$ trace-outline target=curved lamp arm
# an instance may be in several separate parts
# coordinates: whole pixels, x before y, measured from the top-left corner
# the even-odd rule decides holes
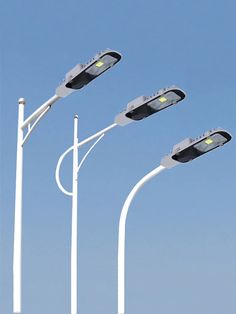
[[[63,161],[67,154],[73,150],[74,146],[72,146],[66,150],[60,157],[57,164],[55,174],[56,183],[57,183],[59,189],[65,194],[69,196],[72,196],[72,192],[70,192],[64,189],[64,188],[61,183],[60,178],[60,169],[62,161]]]
[[[152,171],[143,177],[133,188],[129,194],[123,206],[120,217],[119,225],[118,248],[118,314],[125,314],[125,234],[126,220],[129,208],[135,196],[144,184],[157,175],[165,169],[166,169],[164,166],[160,165]]]
[[[60,178],[60,169],[62,162],[68,153],[72,151],[74,147],[75,146],[72,146],[66,150],[60,157],[57,164],[55,174],[55,178],[58,186],[61,191],[65,194],[72,197],[73,193],[68,191],[62,186]],[[82,159],[79,165],[78,164],[77,173],[78,173],[82,165],[88,156],[89,154],[98,142],[102,139],[105,134],[103,133],[94,143],[87,152]],[[79,145],[78,146],[79,148]]]
[[[77,169],[77,173],[79,173],[79,171],[87,157],[88,157],[89,154],[99,141],[103,138],[105,134],[103,133],[94,143],[87,152],[84,156],[79,164]]]
[[[31,121],[33,121],[39,117],[42,113],[43,112],[49,107],[50,108],[55,102],[61,98],[60,96],[54,95],[44,103],[36,110],[25,120],[23,122],[20,126],[20,127],[22,130],[27,126],[33,122]]]
[[[28,131],[25,136],[23,140],[22,145],[23,146],[36,126],[39,122],[50,109],[51,107],[52,106],[48,106],[47,108],[46,106],[46,110],[45,108],[40,115],[36,118],[32,126],[30,125],[32,124],[28,124]]]
[[[77,144],[77,148],[79,148],[91,141],[99,137],[99,139],[94,143],[81,161],[80,165],[78,167],[78,172],[79,170],[79,169],[82,165],[84,161],[90,152],[98,142],[105,134],[106,133],[118,125],[115,123],[114,123],[109,126],[99,131],[93,135],[80,142]],[[72,193],[65,190],[60,181],[60,167],[63,160],[68,153],[73,150],[74,146],[72,146],[66,150],[60,157],[57,164],[55,174],[55,178],[58,186],[61,191],[65,194],[69,196],[72,196]]]

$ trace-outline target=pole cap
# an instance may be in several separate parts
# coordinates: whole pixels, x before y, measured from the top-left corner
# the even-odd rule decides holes
[[[18,103],[18,104],[22,104],[25,105],[26,103],[25,99],[23,98],[19,98]]]

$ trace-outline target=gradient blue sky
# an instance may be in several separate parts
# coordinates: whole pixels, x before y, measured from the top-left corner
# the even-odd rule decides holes
[[[70,314],[70,238],[71,200],[58,190],[54,178],[55,167],[60,154],[72,144],[74,112],[79,114],[79,138],[83,139],[113,122],[115,115],[124,108],[129,101],[140,95],[149,95],[161,88],[175,84],[186,91],[187,97],[185,101],[144,121],[115,129],[102,140],[84,165],[79,177],[79,270],[78,313],[89,314],[117,313],[117,241],[119,214],[124,201],[132,186],[144,175],[158,165],[163,155],[168,154],[173,145],[187,137],[195,137],[209,129],[221,126],[236,135],[235,75],[236,71],[235,15],[236,1],[183,0],[89,1],[28,1],[0,1],[0,130],[1,134],[0,239],[0,314],[12,314],[12,270],[15,170],[18,97],[25,97],[27,102],[25,111],[27,116],[52,95],[66,72],[78,63],[84,63],[100,51],[108,47],[119,51],[124,55],[121,62],[85,88],[60,101],[48,114],[35,131],[25,147],[24,172],[23,222],[23,314]],[[236,263],[235,242],[236,200],[235,195],[236,155],[234,138],[229,144],[194,161],[165,172],[147,184],[135,199],[129,214],[127,224],[127,266],[126,313],[199,314],[235,314]],[[63,165],[62,174],[65,185],[70,189],[71,177],[71,157]],[[80,156],[87,150],[81,149]]]

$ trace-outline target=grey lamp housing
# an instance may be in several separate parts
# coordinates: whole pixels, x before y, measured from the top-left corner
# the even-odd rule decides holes
[[[118,62],[119,62],[122,56],[119,52],[110,49],[106,49],[106,50],[95,55],[93,59],[86,64],[78,64],[71,70],[67,73],[65,79],[61,85],[56,89],[56,95],[63,97],[67,96],[75,90],[80,89],[86,85],[106,71]]]
[[[165,168],[171,168],[175,166],[180,163],[185,163],[190,161],[218,147],[222,146],[231,140],[232,136],[225,129],[218,128],[204,133],[203,135],[195,139],[188,138],[179,143],[173,147],[173,150],[171,154],[164,157],[161,163]]]
[[[126,110],[125,110],[115,117],[115,121],[118,125],[123,126],[135,120],[136,121],[141,120],[151,115],[168,107],[177,103],[185,98],[186,96],[185,92],[177,87],[172,86],[167,88],[162,89],[153,95],[148,97],[146,96],[141,96],[128,103]]]

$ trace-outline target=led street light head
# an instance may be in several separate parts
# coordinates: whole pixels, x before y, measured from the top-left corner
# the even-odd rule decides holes
[[[121,59],[121,55],[117,52],[109,50],[106,50],[106,51],[98,54],[87,64],[83,66],[81,71],[64,85],[67,87],[73,89],[79,89],[86,85],[111,67],[115,64]]]
[[[222,129],[215,129],[205,133],[200,137],[194,140],[190,138],[188,138],[176,145],[175,145],[171,154],[163,158],[162,165],[168,168],[170,168],[180,163],[185,163],[190,161],[216,148],[222,146],[231,140],[232,136],[226,131]]]
[[[128,103],[126,110],[122,112],[116,117],[115,122],[120,125],[123,126],[135,120],[136,121],[141,120],[172,105],[173,105],[184,99],[186,95],[184,91],[174,86],[169,88],[159,90],[157,93],[149,97],[141,96]]]
[[[112,50],[109,49],[97,54],[94,58],[85,65],[79,64],[66,74],[65,81],[57,88],[56,93],[58,96],[63,97],[67,96],[75,90],[80,89],[96,78],[104,72],[106,71],[118,62],[119,62],[121,58],[121,54]]]

